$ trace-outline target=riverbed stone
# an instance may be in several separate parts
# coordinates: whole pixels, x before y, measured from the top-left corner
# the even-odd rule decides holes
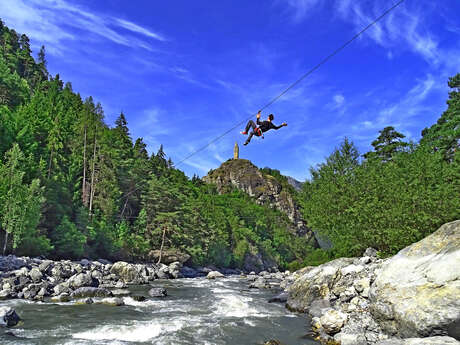
[[[146,297],[142,295],[132,295],[131,298],[136,301],[141,302],[145,301],[146,299]]]
[[[281,292],[281,293],[269,299],[268,303],[285,303],[287,302],[288,294],[287,292]]]
[[[349,265],[353,262],[353,258],[340,258],[316,267],[309,267],[304,272],[288,289],[289,295],[287,306],[292,310],[303,312],[307,312],[310,305],[313,300],[321,298],[324,299],[329,299],[331,294],[331,289],[333,288],[333,284],[340,274],[341,269]]]
[[[212,271],[207,274],[206,278],[209,279],[223,278],[224,276],[223,274],[217,271]]]
[[[111,273],[114,274],[120,278],[123,282],[128,283],[137,284],[142,281],[143,281],[139,272],[135,265],[127,263],[127,262],[120,261],[113,264],[110,270]]]
[[[0,326],[13,327],[17,325],[21,319],[13,308],[6,306],[4,307],[0,307]]]
[[[191,257],[189,254],[178,251],[180,250],[173,249],[169,249],[167,250],[163,250],[161,254],[161,263],[168,265],[175,262],[179,262],[179,263],[183,264],[188,261]],[[148,256],[150,260],[157,263],[160,256],[160,250],[153,250],[149,252]]]
[[[92,287],[81,287],[71,293],[71,297],[74,298],[95,297],[110,297],[112,296],[112,292],[110,290],[102,288]]]
[[[114,289],[116,290],[112,290],[112,295],[115,296],[128,296],[132,293],[129,290],[125,289]]]
[[[372,314],[387,332],[406,338],[413,337],[424,337],[432,335],[447,335],[449,326],[460,319],[460,220],[443,225],[439,230],[424,239],[402,250],[384,264],[370,290],[369,296]]]
[[[43,277],[43,275],[39,268],[35,267],[31,269],[29,273],[30,278],[35,282],[40,282]]]
[[[171,263],[168,267],[168,269],[172,278],[176,279],[181,277],[180,269],[182,268],[182,263],[178,261]]]
[[[102,299],[99,303],[112,306],[121,306],[125,305],[125,304],[122,298],[116,297],[110,297]]]
[[[69,286],[76,289],[82,287],[88,286],[92,286],[93,284],[93,280],[90,274],[88,273],[78,273],[69,278],[68,282]]]
[[[51,297],[51,301],[54,302],[69,302],[71,299],[70,295],[67,293],[66,293],[59,294],[61,295]]]
[[[327,334],[334,334],[340,331],[347,319],[347,315],[345,313],[335,310],[332,309],[327,311],[320,317],[320,321],[322,326],[324,330]]]
[[[393,339],[384,340],[377,343],[376,345],[460,345],[460,342],[453,338],[446,336],[433,336],[435,337],[419,338]]]
[[[166,289],[162,288],[151,288],[148,293],[150,297],[165,297],[167,296],[167,292]]]

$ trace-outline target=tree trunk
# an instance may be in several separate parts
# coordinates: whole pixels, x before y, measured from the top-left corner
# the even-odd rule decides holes
[[[87,128],[85,124],[84,131],[84,141],[83,160],[83,177],[82,196],[82,200],[85,207],[89,206],[88,205],[87,191],[86,184],[86,150],[87,132]]]
[[[5,238],[3,250],[3,256],[5,256],[7,246],[8,238],[8,233],[5,229]]]
[[[51,173],[52,161],[53,153],[53,149],[50,154],[49,162],[48,175],[48,180],[50,179]]]
[[[96,148],[97,144],[96,137],[95,136],[94,140],[93,161],[91,175],[90,197],[89,208],[89,212],[91,217],[92,215],[92,211],[93,201],[95,189],[95,185],[94,181],[95,175],[95,170],[96,152]]]
[[[163,247],[164,245],[166,229],[168,227],[164,226],[163,225],[163,230],[162,241],[160,249],[159,259],[157,264],[160,264],[161,263]]]

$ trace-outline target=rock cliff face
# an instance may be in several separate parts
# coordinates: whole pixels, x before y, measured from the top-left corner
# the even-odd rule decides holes
[[[361,258],[340,258],[316,267],[307,267],[293,274],[294,280],[288,289],[289,294],[287,305],[290,309],[311,314],[313,330],[324,344],[345,345],[367,345],[458,344],[460,339],[460,220],[444,225],[430,236],[400,251],[396,256],[383,260],[377,258],[375,250],[368,249]]]
[[[266,205],[275,208],[286,214],[293,224],[293,230],[297,235],[306,237],[314,240],[313,232],[306,225],[305,221],[302,219],[299,208],[289,191],[284,189],[282,185],[273,176],[263,173],[253,164],[249,160],[242,159],[230,160],[224,163],[217,169],[212,171],[202,179],[207,183],[211,183],[216,185],[219,193],[223,193],[228,192],[235,188],[245,192],[254,198],[257,204]]]

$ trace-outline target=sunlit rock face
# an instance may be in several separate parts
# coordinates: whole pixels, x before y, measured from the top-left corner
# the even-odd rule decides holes
[[[418,242],[404,249],[385,263],[376,275],[376,279],[370,290],[370,300],[372,304],[372,313],[374,317],[386,331],[404,337],[439,335],[448,335],[450,326],[460,320],[460,221],[455,221],[444,225],[433,234]]]
[[[218,169],[210,171],[203,179],[206,183],[210,183],[215,184],[219,193],[223,193],[230,192],[234,187],[246,193],[255,199],[256,203],[269,206],[278,210],[286,214],[293,224],[292,231],[301,236],[305,236],[314,240],[312,231],[307,227],[305,221],[301,218],[300,208],[297,204],[288,190],[283,189],[283,186],[272,176],[264,173],[248,160],[242,159],[234,159],[223,163]]]

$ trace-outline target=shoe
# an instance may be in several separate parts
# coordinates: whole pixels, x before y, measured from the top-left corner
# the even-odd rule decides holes
[[[248,142],[246,142],[243,144],[244,146],[248,145]]]
[[[240,132],[241,134],[245,135],[249,134],[245,131]]]

